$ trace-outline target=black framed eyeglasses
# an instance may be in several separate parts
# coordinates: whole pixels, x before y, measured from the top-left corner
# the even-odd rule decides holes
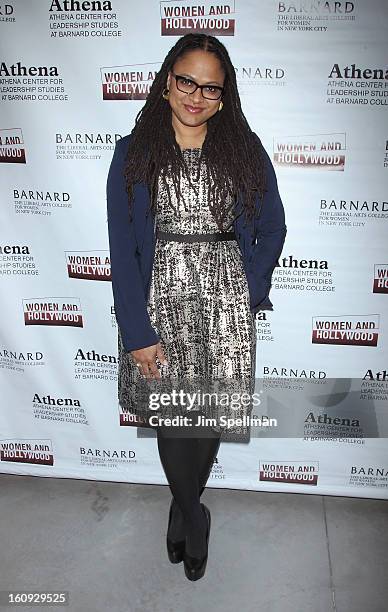
[[[174,76],[178,90],[184,93],[191,94],[195,92],[199,88],[204,98],[212,100],[218,100],[224,92],[224,88],[219,86],[209,85],[199,85],[194,81],[187,77],[175,74],[171,72],[172,76]]]

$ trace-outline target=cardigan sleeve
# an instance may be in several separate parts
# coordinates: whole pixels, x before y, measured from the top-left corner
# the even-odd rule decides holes
[[[157,344],[161,340],[151,324],[147,307],[145,291],[137,256],[137,244],[133,219],[131,221],[129,213],[128,196],[125,183],[124,170],[126,152],[125,137],[117,141],[108,174],[106,189],[107,199],[107,211],[112,287],[116,318],[120,330],[124,348],[127,352]]]
[[[269,294],[271,287],[271,280],[274,269],[282,251],[287,231],[284,208],[279,192],[275,171],[271,160],[263,145],[261,145],[265,164],[267,184],[267,189],[262,200],[259,199],[259,210],[255,220],[255,233],[256,237],[249,263],[250,272],[256,279],[254,285],[256,289],[256,294],[253,299],[254,304],[251,310],[252,314],[264,309],[272,309],[272,304],[269,298]]]

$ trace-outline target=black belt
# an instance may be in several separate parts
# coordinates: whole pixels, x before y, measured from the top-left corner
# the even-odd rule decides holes
[[[156,229],[156,237],[162,240],[174,241],[183,242],[208,242],[215,241],[236,240],[236,235],[234,231],[228,232],[207,233],[203,234],[182,234],[170,232],[163,231]]]

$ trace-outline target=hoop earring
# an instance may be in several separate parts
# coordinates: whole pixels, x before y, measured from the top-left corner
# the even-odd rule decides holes
[[[219,105],[219,109],[217,110],[221,111],[223,107],[223,102],[221,101]]]
[[[168,100],[169,98],[169,90],[165,87],[163,91],[162,96],[165,100]]]

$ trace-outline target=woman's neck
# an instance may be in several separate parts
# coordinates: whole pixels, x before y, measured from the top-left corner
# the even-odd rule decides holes
[[[177,142],[181,149],[198,148],[202,148],[204,139],[200,141],[186,140],[177,140]]]
[[[196,132],[198,131],[192,128],[191,128],[188,133],[183,133],[179,127],[174,125],[174,120],[173,122],[173,126],[175,133],[175,138],[177,142],[181,149],[192,148],[202,148],[203,143],[205,139],[207,131],[207,127],[205,123],[205,129],[200,125],[200,132]]]

